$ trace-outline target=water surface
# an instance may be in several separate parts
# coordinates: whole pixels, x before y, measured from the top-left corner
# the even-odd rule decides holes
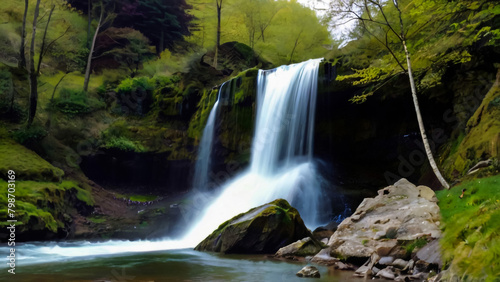
[[[0,281],[277,281],[309,281],[295,275],[307,262],[287,262],[269,259],[262,255],[227,255],[199,252],[189,249],[128,253],[118,255],[102,256],[69,257],[66,259],[44,263],[38,257],[36,264],[25,264],[22,259],[16,266],[16,275],[8,274],[4,264],[1,269]],[[315,266],[320,270],[321,278],[310,281],[364,281],[363,279],[352,277],[353,272],[338,271],[322,266]],[[23,245],[18,248],[22,251]],[[52,259],[48,256],[47,261]]]

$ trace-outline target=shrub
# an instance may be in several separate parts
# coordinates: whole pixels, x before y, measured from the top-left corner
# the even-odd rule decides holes
[[[108,149],[117,149],[123,151],[142,152],[145,150],[143,146],[135,144],[134,142],[123,136],[118,137],[112,136],[107,140],[107,141],[104,147]]]
[[[13,139],[17,141],[18,143],[22,144],[26,144],[33,143],[42,139],[47,135],[47,131],[41,126],[37,125],[34,125],[28,128],[23,128],[16,131],[12,134]]]
[[[51,101],[51,106],[56,108],[58,110],[69,115],[77,115],[89,113],[89,112],[105,108],[105,103],[95,98],[91,97],[89,98],[86,92],[82,90],[75,90],[66,88],[62,88],[59,93],[59,97]]]
[[[149,110],[152,102],[152,90],[154,89],[155,85],[151,80],[146,77],[138,77],[134,78],[127,78],[120,83],[116,88],[118,102],[122,110],[125,106],[128,110],[128,112],[140,115],[146,114]]]

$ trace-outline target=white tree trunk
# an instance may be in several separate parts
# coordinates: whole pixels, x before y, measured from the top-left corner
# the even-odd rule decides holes
[[[451,188],[447,182],[441,174],[437,166],[432,153],[426,134],[419,106],[415,84],[412,72],[410,56],[404,38],[402,42],[404,47],[407,63],[408,73],[411,89],[413,100],[418,122],[419,127],[426,154],[433,171],[439,182],[447,189]]]

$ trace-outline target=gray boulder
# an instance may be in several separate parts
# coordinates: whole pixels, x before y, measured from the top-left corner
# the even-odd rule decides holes
[[[321,243],[315,240],[310,237],[308,237],[297,241],[278,250],[275,255],[277,257],[282,257],[299,256],[303,257],[317,254],[322,248]]]
[[[378,197],[364,199],[352,216],[345,219],[339,226],[328,242],[332,256],[347,258],[368,258],[375,253],[381,256],[391,256],[395,258],[405,258],[405,252],[403,246],[406,242],[415,240],[419,238],[438,238],[442,235],[439,227],[440,213],[434,193],[430,188],[423,186],[417,187],[405,179],[401,179],[393,185],[378,191]]]

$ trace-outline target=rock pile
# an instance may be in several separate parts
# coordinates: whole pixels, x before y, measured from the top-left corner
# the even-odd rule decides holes
[[[440,226],[440,212],[435,194],[431,189],[425,186],[416,186],[405,179],[401,179],[393,185],[378,191],[378,197],[364,199],[352,216],[345,219],[329,239],[327,246],[311,258],[311,262],[331,266],[340,269],[356,269],[355,275],[365,277],[377,277],[402,281],[410,279],[422,279],[429,276],[430,271],[438,271],[441,266],[438,239],[441,235]],[[294,250],[290,245],[279,250],[276,256],[281,257],[300,253],[296,251],[286,253],[285,250]],[[293,244],[298,244],[302,240]]]

